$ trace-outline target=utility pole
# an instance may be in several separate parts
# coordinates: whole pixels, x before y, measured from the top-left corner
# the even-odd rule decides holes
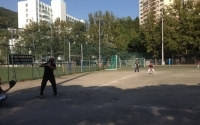
[[[69,45],[69,62],[71,62],[71,50],[70,41],[68,41]]]
[[[65,41],[66,43],[65,39],[65,35],[64,38],[64,54],[63,52],[64,57],[63,58],[65,63]]]
[[[165,65],[164,58],[164,49],[163,36],[163,8],[162,11],[162,65]]]
[[[83,47],[81,43],[81,72],[83,72]]]
[[[53,55],[53,51],[52,48],[53,50],[52,45],[52,23],[51,25],[51,58]]]
[[[100,30],[100,20],[102,19],[99,18],[99,61],[98,65],[100,65],[101,59],[101,50],[100,46],[101,42],[101,38],[100,37],[101,37]]]

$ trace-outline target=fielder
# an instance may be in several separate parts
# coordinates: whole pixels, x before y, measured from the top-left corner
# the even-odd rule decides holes
[[[197,68],[199,68],[200,62],[199,60],[197,63],[197,65],[198,63]]]
[[[149,68],[147,74],[149,74],[151,70],[152,71],[153,71],[155,75],[155,72],[154,67],[150,61]]]

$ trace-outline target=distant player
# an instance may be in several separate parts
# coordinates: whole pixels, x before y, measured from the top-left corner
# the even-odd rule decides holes
[[[199,60],[197,63],[197,68],[199,68],[200,62]]]
[[[138,71],[139,73],[139,63],[137,59],[135,62],[135,72]]]
[[[149,68],[147,74],[149,74],[151,70],[152,71],[153,71],[155,75],[155,72],[154,67],[150,61]]]

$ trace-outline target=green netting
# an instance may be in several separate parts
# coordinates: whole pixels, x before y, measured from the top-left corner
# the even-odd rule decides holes
[[[126,60],[122,60],[121,63],[122,67],[134,67],[135,65],[135,61],[138,60],[140,68],[141,67],[145,67],[146,63],[145,62],[145,58],[133,58],[135,59]]]
[[[116,70],[120,68],[121,68],[121,62],[120,57],[119,57],[116,55],[115,55],[111,57],[110,61],[108,61],[108,67],[105,69],[110,70]]]

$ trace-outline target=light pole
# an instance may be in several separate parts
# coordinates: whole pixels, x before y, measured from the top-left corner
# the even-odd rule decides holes
[[[53,55],[53,51],[52,48],[53,50],[52,45],[52,23],[51,25],[51,58]]]
[[[35,45],[34,40],[35,42],[34,36],[32,31],[32,38],[33,50],[32,55],[34,55],[34,62],[35,60],[35,55],[36,57],[35,52]]]
[[[101,37],[100,28],[100,20],[102,19],[99,18],[99,65],[101,61],[101,47],[100,46],[101,42],[101,38],[100,37]]]
[[[69,51],[69,64],[71,61],[71,44],[69,40],[68,39]]]
[[[9,45],[10,53],[13,53],[13,47],[14,43],[13,42],[13,34],[14,30],[13,27],[7,29],[11,32],[11,39],[8,44]],[[11,48],[10,46],[11,44]]]
[[[83,47],[81,43],[81,72],[83,72]]]
[[[162,12],[162,65],[165,65],[164,58],[164,50],[163,37],[163,9]]]
[[[65,35],[64,38],[64,51],[63,55],[64,57],[63,58],[65,63],[65,41],[66,43],[65,39]]]

